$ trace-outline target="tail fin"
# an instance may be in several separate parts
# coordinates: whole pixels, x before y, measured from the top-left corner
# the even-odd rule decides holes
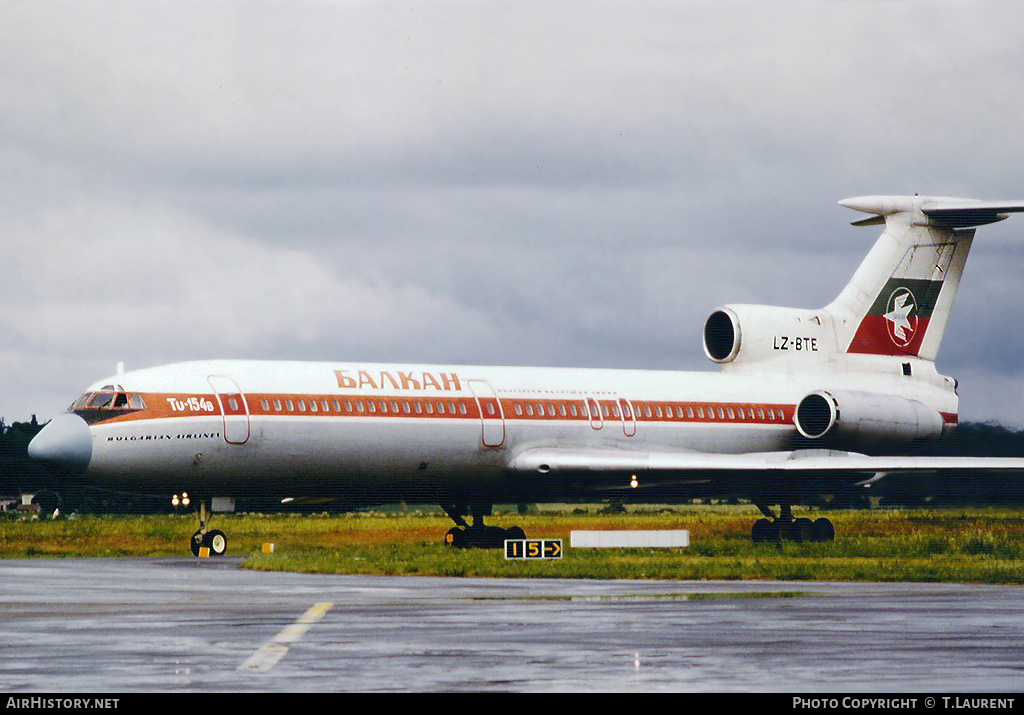
[[[1008,218],[1009,213],[1024,211],[1024,202],[984,202],[965,199],[887,196],[869,196],[843,200],[840,205],[875,215],[853,225],[885,224],[885,230],[842,293],[825,309],[834,315],[839,349],[852,354],[920,357],[929,360],[935,359],[964,266],[974,237],[975,227]]]

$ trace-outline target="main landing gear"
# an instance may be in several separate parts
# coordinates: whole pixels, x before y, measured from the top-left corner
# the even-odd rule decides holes
[[[504,547],[504,541],[508,539],[526,539],[526,534],[520,526],[513,526],[507,529],[494,526],[488,526],[484,524],[484,516],[491,513],[490,505],[471,508],[470,512],[473,522],[470,526],[463,517],[468,512],[464,506],[442,505],[447,515],[458,525],[450,529],[445,536],[445,545],[462,548],[486,548],[495,549]]]
[[[217,530],[208,530],[207,526],[210,516],[209,501],[200,499],[198,514],[201,527],[191,536],[190,547],[193,555],[199,557],[201,547],[208,547],[210,556],[220,556],[225,554],[227,550],[227,538],[223,531]]]
[[[835,540],[835,527],[828,518],[820,518],[813,521],[807,518],[793,518],[791,504],[781,504],[780,515],[777,519],[767,506],[758,503],[758,508],[767,518],[759,519],[752,527],[751,538],[754,543],[779,543],[783,541],[791,541],[799,543],[818,542],[830,542]]]

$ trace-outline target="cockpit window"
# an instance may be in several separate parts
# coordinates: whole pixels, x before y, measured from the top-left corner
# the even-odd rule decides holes
[[[87,408],[96,409],[109,407],[116,393],[108,392],[97,392],[87,404]]]
[[[145,409],[145,403],[141,396],[137,394],[121,392],[116,392],[105,389],[94,393],[85,393],[71,408],[76,411],[83,410],[91,411],[96,410],[125,411]]]

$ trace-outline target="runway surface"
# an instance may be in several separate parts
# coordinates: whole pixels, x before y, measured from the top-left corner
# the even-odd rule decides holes
[[[0,560],[0,693],[425,691],[701,691],[925,693],[1009,692],[1024,689],[1024,587],[931,584],[847,584],[795,582],[688,582],[525,580],[297,575],[241,571],[236,560],[161,559]]]

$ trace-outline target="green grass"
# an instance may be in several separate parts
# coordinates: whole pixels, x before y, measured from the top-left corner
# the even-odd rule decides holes
[[[501,577],[617,578],[687,580],[698,579],[873,581],[923,581],[1024,584],[1024,511],[979,508],[935,510],[885,509],[862,511],[798,510],[798,515],[827,516],[836,524],[837,542],[821,544],[754,545],[749,541],[749,529],[759,513],[751,506],[631,507],[627,513],[603,514],[598,506],[567,506],[524,515],[509,512],[496,514],[487,523],[502,526],[521,525],[532,538],[563,538],[564,559],[548,561],[505,561],[502,551],[450,549],[441,542],[451,523],[443,514],[427,512],[374,512],[340,516],[254,515],[218,515],[211,526],[227,532],[230,554],[248,556],[243,566],[250,569],[323,573]],[[187,543],[197,524],[191,516],[89,517],[51,521],[0,520],[0,557],[143,556],[188,556]],[[691,546],[684,549],[569,549],[570,532],[575,529],[689,529]],[[263,542],[275,543],[273,555],[259,553]]]

